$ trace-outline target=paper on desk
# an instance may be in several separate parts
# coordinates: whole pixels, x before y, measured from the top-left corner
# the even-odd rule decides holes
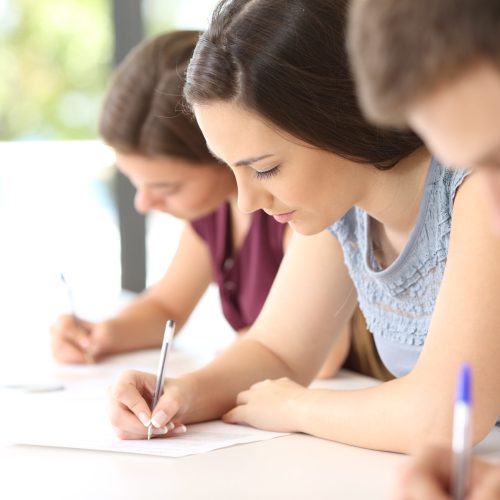
[[[209,422],[188,426],[187,434],[168,438],[157,438],[150,440],[126,441],[120,440],[116,437],[109,422],[106,401],[87,398],[73,398],[66,395],[54,394],[40,394],[18,395],[13,403],[16,409],[15,418],[10,412],[10,418],[5,416],[0,426],[5,434],[2,440],[17,444],[21,444],[141,454],[168,457],[180,457],[197,454],[235,445],[271,439],[286,434],[268,432],[244,426],[226,424],[220,421]]]

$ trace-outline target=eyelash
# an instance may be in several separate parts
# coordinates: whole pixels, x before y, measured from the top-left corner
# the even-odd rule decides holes
[[[274,176],[278,174],[281,165],[276,165],[276,166],[268,170],[260,172],[258,171],[254,171],[254,176],[258,179],[267,179]]]

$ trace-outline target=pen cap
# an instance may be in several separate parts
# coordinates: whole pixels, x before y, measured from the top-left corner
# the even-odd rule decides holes
[[[471,401],[471,369],[470,364],[466,363],[461,366],[458,379],[456,399],[457,402],[462,402],[470,405]]]

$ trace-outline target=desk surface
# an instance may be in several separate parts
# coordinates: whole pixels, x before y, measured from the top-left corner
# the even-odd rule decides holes
[[[113,453],[14,445],[0,442],[1,483],[2,499],[21,500],[40,497],[54,500],[113,499],[127,500],[138,499],[216,499],[220,500],[293,499],[388,499],[399,466],[406,459],[403,455],[366,450],[297,434],[260,442],[227,448],[200,455],[176,459]],[[149,365],[154,366],[158,353],[144,352],[138,355],[119,356],[98,367],[100,371],[107,369],[113,374],[125,367],[145,368]],[[350,388],[370,385],[374,382],[364,377],[343,373],[336,380],[320,382],[320,385],[338,388]],[[492,460],[500,460],[500,429],[495,429],[478,448],[478,453]],[[65,368],[53,367],[53,373],[63,382],[70,379],[74,382],[78,370],[65,372]],[[189,355],[180,355],[180,365],[191,370],[199,361]],[[86,376],[84,369],[77,377]]]

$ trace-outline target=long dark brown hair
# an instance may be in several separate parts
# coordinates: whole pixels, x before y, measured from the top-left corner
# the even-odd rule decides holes
[[[258,113],[276,126],[303,141],[319,148],[358,162],[371,164],[381,169],[391,168],[421,145],[421,141],[413,132],[378,129],[364,119],[358,105],[345,47],[346,16],[348,0],[221,0],[215,9],[209,28],[200,38],[187,72],[185,91],[186,100],[191,106],[219,100],[234,101]]]
[[[186,69],[199,36],[199,31],[176,31],[158,36],[139,45],[129,54],[116,70],[106,95],[101,112],[99,128],[100,134],[106,143],[123,153],[144,155],[148,157],[167,156],[176,156],[196,163],[215,162],[208,150],[204,138],[194,119],[184,113],[183,89]]]

